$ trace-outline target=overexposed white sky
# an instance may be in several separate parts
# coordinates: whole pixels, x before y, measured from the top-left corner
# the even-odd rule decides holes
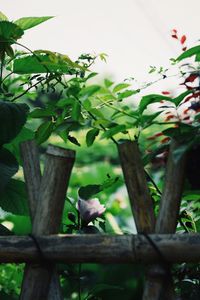
[[[55,1],[51,0],[1,0],[0,10],[12,20],[27,16],[55,16],[55,18],[27,31],[21,42],[33,50],[38,49],[47,49],[69,55],[72,59],[77,58],[80,53],[97,53],[104,52],[109,55],[107,63],[98,62],[94,68],[103,75],[112,75],[115,80],[119,81],[129,77],[135,77],[142,81],[146,81],[146,74],[150,65],[163,66],[167,66],[169,58],[177,56],[180,52],[181,48],[177,42],[170,37],[170,30],[175,27],[182,34],[186,34],[188,38],[188,45],[190,46],[199,39],[199,22],[200,0],[194,0],[190,1],[182,0],[92,0],[59,0]]]

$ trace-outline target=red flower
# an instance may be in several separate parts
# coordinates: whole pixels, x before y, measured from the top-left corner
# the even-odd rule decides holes
[[[169,95],[171,93],[168,91],[162,91],[162,94],[165,95]]]
[[[195,79],[199,77],[199,75],[197,74],[191,74],[185,79],[184,83],[190,82],[194,82]]]
[[[183,45],[184,44],[186,40],[186,36],[184,35],[183,35],[180,40],[181,44]]]

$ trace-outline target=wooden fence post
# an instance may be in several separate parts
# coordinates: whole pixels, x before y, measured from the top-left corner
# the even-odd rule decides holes
[[[159,212],[156,224],[155,233],[173,233],[176,231],[177,221],[180,207],[181,197],[183,188],[185,173],[186,153],[175,163],[174,156],[174,151],[179,148],[181,144],[177,140],[172,140],[170,147],[169,155],[166,168],[164,189],[162,195],[160,205]],[[148,281],[146,283],[143,300],[157,300],[161,299],[166,300],[172,300],[176,299],[176,296],[174,290],[172,278],[168,272],[161,272],[162,276],[155,276],[156,272],[159,275],[160,266],[156,265],[151,267],[149,271]]]
[[[134,217],[138,233],[142,232],[145,233],[154,232],[155,218],[153,210],[153,206],[148,189],[143,166],[137,142],[126,141],[123,143],[118,145],[118,149],[122,168],[129,196]],[[161,232],[170,233],[168,227],[172,228],[173,233],[176,227],[177,217],[179,209],[184,175],[183,174],[184,164],[185,158],[181,158],[177,166],[174,161],[172,152],[180,145],[175,141],[173,141],[170,150],[169,158],[167,163],[166,182],[164,192],[162,198],[160,211],[158,219],[156,223],[156,232],[163,233]],[[170,300],[175,299],[175,294],[172,282],[172,278],[166,271],[165,267],[160,264],[148,269],[147,274],[146,283],[144,289],[143,300],[154,300],[163,299]],[[163,294],[163,284],[165,287],[164,296]],[[167,198],[171,197],[171,201]]]
[[[75,152],[73,151],[49,145],[46,154],[46,159],[44,173],[41,180],[41,175],[39,165],[38,153],[33,141],[24,142],[21,147],[24,164],[24,168],[25,178],[27,185],[29,200],[30,210],[33,222],[32,225],[32,233],[36,236],[42,234],[48,234],[57,233],[59,228],[64,204],[65,196],[68,185],[71,172],[75,159]],[[55,299],[62,299],[59,282],[58,277],[57,279],[55,264],[44,262],[39,265],[31,264],[26,264],[20,299],[24,300]]]
[[[119,155],[127,189],[133,214],[135,220],[136,226],[138,233],[151,233],[154,231],[155,223],[155,218],[153,206],[153,202],[150,195],[148,188],[147,182],[141,157],[137,142],[128,140],[118,145]]]

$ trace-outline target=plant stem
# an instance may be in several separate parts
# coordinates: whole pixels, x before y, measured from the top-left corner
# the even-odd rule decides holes
[[[40,83],[46,79],[42,79],[33,85],[29,87],[29,88],[19,95],[15,97],[10,101],[13,102],[24,95],[31,89],[36,86]]]

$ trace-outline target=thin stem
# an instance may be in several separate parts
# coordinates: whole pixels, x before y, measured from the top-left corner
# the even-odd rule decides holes
[[[121,113],[135,119],[136,119],[138,118],[126,112],[121,109],[109,104],[109,103],[104,101],[99,97],[97,97],[98,99],[99,100],[106,106],[118,112],[122,112]]]
[[[31,86],[22,93],[19,95],[15,97],[10,101],[13,102],[24,95],[31,89],[36,86],[40,83],[46,79],[42,79],[36,83],[35,84]]]
[[[156,184],[153,179],[145,169],[145,171],[146,175],[148,180],[152,183],[158,193],[161,195],[162,193]]]
[[[11,75],[15,72],[12,71],[6,75],[1,82],[2,83]]]

